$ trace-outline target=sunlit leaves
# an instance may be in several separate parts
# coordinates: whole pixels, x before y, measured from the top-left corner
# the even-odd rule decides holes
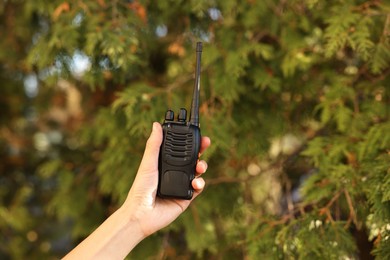
[[[313,216],[307,216],[296,220],[282,228],[276,239],[278,245],[282,247],[284,253],[287,257],[295,259],[325,259],[336,258],[341,256],[348,257],[353,256],[356,246],[353,242],[351,235],[343,227],[342,223],[328,223],[321,219],[313,219]]]
[[[361,7],[352,7],[344,4],[338,5],[332,9],[334,15],[330,16],[327,20],[328,25],[325,31],[326,46],[325,50],[325,54],[328,58],[332,56],[348,47],[355,51],[358,57],[369,62],[371,69],[375,74],[382,70],[388,65],[389,59],[389,48],[388,33],[386,28],[386,24],[382,35],[373,39],[371,30],[374,20],[366,14],[372,12],[376,12],[376,3],[373,3],[373,5],[367,4],[366,8],[368,9],[363,12],[358,12]],[[385,15],[381,18],[384,20],[388,19]],[[382,6],[383,10],[385,10],[387,6]]]
[[[158,255],[165,257],[203,258],[326,259],[354,257],[358,250],[350,230],[368,230],[378,256],[386,258],[385,230],[389,216],[389,157],[388,91],[389,81],[388,5],[381,1],[318,1],[314,0],[270,1],[88,1],[5,1],[1,7],[13,4],[17,14],[0,10],[4,40],[0,44],[0,75],[7,97],[0,100],[6,124],[0,130],[2,163],[8,167],[8,154],[17,154],[24,146],[31,158],[26,164],[31,173],[17,165],[2,179],[14,181],[0,187],[0,196],[8,204],[0,208],[0,215],[11,232],[1,249],[15,254],[16,258],[25,258],[30,245],[24,234],[14,236],[12,232],[31,232],[29,237],[45,236],[44,232],[31,228],[39,221],[29,218],[31,198],[36,199],[44,210],[43,219],[54,218],[71,231],[77,241],[91,231],[124,200],[133,181],[153,122],[162,122],[166,109],[189,108],[192,92],[196,41],[203,41],[201,85],[201,133],[211,137],[212,145],[204,155],[209,163],[205,191],[173,225],[145,241],[131,257],[141,259]],[[31,128],[37,139],[45,137],[44,131],[62,132],[62,140],[47,147],[45,155],[27,141],[23,142],[9,134]],[[44,111],[57,109],[57,114],[70,109],[71,98],[56,89],[67,87],[61,84],[63,78],[72,83],[80,95],[77,105],[84,110],[81,116],[66,114],[60,123]],[[22,87],[27,75],[36,75],[37,87],[36,99],[26,98]],[[283,143],[291,136],[300,140],[284,153]],[[84,69],[77,73],[75,64],[85,62]],[[31,183],[39,184],[42,190],[32,188]],[[26,112],[35,115],[27,120]],[[19,178],[27,174],[31,179]]]
[[[388,39],[389,38],[385,38],[385,41],[380,43],[373,48],[375,48],[371,62],[372,69],[373,73],[378,73],[383,70],[389,67],[390,59],[390,43]]]

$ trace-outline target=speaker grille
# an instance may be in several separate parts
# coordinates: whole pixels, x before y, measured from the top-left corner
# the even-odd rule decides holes
[[[190,161],[191,159],[193,146],[192,142],[193,138],[193,133],[181,133],[170,131],[167,132],[165,147],[166,156],[171,158],[172,160],[179,161]]]

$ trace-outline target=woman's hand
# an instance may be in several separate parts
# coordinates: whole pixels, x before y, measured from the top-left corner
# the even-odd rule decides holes
[[[123,206],[129,213],[131,218],[136,221],[145,237],[166,226],[176,219],[203,190],[205,183],[201,176],[207,169],[207,164],[204,160],[199,160],[196,167],[196,178],[191,182],[194,189],[194,197],[190,200],[168,199],[163,199],[156,197],[158,182],[158,162],[159,152],[163,136],[161,124],[155,122],[153,125],[153,130],[147,142],[143,158],[133,185]],[[202,136],[200,154],[210,145],[210,139]]]
[[[205,184],[203,178],[199,176],[207,170],[207,163],[199,160],[196,167],[197,177],[192,181],[192,185],[195,191],[192,200],[161,199],[156,196],[158,181],[158,163],[159,151],[162,141],[162,126],[158,123],[154,123],[152,132],[147,142],[143,158],[140,165],[136,178],[123,205],[116,211],[90,235],[68,254],[64,259],[124,259],[134,247],[143,239],[149,235],[166,226],[176,219],[189,205],[194,198],[201,193]],[[201,141],[201,154],[210,144],[210,139],[204,136]]]

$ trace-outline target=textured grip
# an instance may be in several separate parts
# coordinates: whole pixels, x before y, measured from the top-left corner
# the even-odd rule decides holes
[[[200,131],[199,127],[189,124],[185,124],[173,122],[163,123],[163,134],[164,132],[163,142],[160,149],[159,164],[159,181],[157,195],[163,198],[168,198],[191,199],[193,194],[193,190],[191,182],[195,178],[196,166],[198,158],[200,146]]]

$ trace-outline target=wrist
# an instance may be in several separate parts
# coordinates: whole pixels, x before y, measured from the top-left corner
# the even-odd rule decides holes
[[[123,230],[127,233],[129,238],[137,244],[146,237],[146,236],[143,231],[139,221],[137,217],[136,216],[136,212],[126,205],[124,203],[115,213],[113,213],[118,215],[118,219],[120,219],[124,220],[123,226]]]
[[[125,207],[121,207],[116,211],[88,237],[83,241],[63,259],[124,259],[135,246],[145,237],[138,223],[131,217],[131,213]]]

